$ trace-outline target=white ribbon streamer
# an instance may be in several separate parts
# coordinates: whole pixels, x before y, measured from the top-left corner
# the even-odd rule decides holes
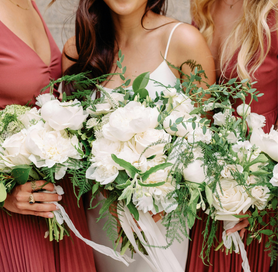
[[[95,250],[116,260],[119,261],[123,262],[128,267],[130,262],[131,263],[135,261],[126,255],[120,256],[122,255],[118,252],[110,248],[93,242],[83,237],[80,233],[76,228],[71,220],[63,207],[57,202],[50,202],[55,204],[59,209],[59,210],[54,211],[54,214],[59,224],[62,224],[64,220],[68,226],[73,233],[80,239]],[[46,193],[58,193],[59,195],[63,195],[64,193],[63,188],[60,186],[54,185],[54,190],[52,191],[43,191]]]
[[[121,206],[118,210],[119,217],[121,225],[126,235],[138,254],[146,261],[151,268],[153,272],[184,272],[184,270],[181,266],[177,259],[170,248],[161,248],[167,245],[165,238],[149,213],[144,213],[141,211],[139,211],[139,221],[135,222],[128,208],[125,205],[123,209]],[[147,244],[152,246],[144,246],[149,256],[148,258],[141,252],[139,250],[135,241],[133,233],[134,231],[143,245],[146,243],[141,233],[141,229],[144,232]]]
[[[245,250],[244,245],[240,237],[238,232],[234,232],[234,233],[228,235],[226,234],[226,230],[233,228],[238,222],[236,221],[223,221],[223,225],[224,229],[222,236],[223,242],[226,248],[229,249],[233,246],[231,245],[234,244],[235,248],[234,250],[237,254],[240,251],[243,262],[242,261],[242,266],[245,272],[251,272],[248,260],[246,251]]]

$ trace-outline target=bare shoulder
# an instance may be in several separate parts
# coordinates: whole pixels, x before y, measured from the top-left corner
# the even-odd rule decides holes
[[[64,73],[70,66],[74,64],[74,61],[72,60],[76,60],[78,59],[78,55],[76,47],[75,38],[75,36],[69,38],[65,44],[63,49],[62,60],[62,69]]]

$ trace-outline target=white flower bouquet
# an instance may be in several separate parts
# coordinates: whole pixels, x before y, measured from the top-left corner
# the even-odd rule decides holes
[[[79,102],[75,101],[71,103],[63,103],[58,101],[50,94],[44,94],[39,96],[37,100],[41,107],[40,109],[17,105],[10,105],[0,112],[0,197],[1,207],[3,205],[8,193],[18,184],[24,184],[28,181],[43,180],[54,183],[64,177],[68,168],[73,168],[75,169],[80,167],[80,161],[83,156],[81,145],[77,137],[70,133],[68,129],[77,129],[82,126],[83,121],[87,118],[87,113],[84,114]],[[54,239],[58,241],[62,239],[64,234],[68,234],[59,211],[54,211],[54,218],[48,219],[50,242]],[[54,186],[58,194],[63,194],[63,189],[59,186]]]

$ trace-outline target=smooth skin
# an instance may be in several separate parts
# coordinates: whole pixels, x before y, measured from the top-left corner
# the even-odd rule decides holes
[[[12,1],[24,8],[28,8],[28,10],[21,9],[8,0],[0,0],[0,21],[33,50],[34,50],[46,65],[49,65],[51,60],[51,53],[48,38],[41,20],[38,14],[34,8],[30,0],[14,0]],[[47,218],[51,218],[54,216],[52,212],[58,209],[54,203],[41,203],[29,204],[29,197],[32,192],[31,182],[27,182],[26,184],[17,186],[13,189],[12,193],[8,195],[5,201],[4,208],[8,211],[21,214],[41,216]],[[49,202],[58,201],[63,198],[57,194],[49,194],[41,192],[33,193],[36,202]],[[45,181],[36,181],[36,188],[41,188],[50,191],[54,191],[54,186],[50,183],[44,186]]]

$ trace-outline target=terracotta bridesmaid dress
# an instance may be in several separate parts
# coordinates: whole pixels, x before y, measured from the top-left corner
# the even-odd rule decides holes
[[[264,128],[264,132],[268,133],[271,127],[276,121],[278,113],[278,38],[277,31],[271,32],[271,48],[266,58],[255,74],[257,83],[253,87],[265,94],[259,98],[259,102],[253,101],[251,105],[251,111],[266,116],[266,124]],[[201,251],[203,239],[202,233],[204,230],[207,216],[202,212],[198,212],[202,220],[197,220],[191,232],[192,241],[190,242],[187,266],[185,272],[239,272],[243,271],[242,266],[242,260],[240,255],[234,253],[230,255],[226,255],[224,252],[211,250],[210,259],[211,266],[205,266],[199,256]],[[261,272],[278,271],[277,266],[277,261],[270,269],[270,259],[267,251],[264,251],[264,246],[267,241],[267,237],[263,234],[261,244],[254,240],[247,248],[247,253],[250,266],[251,272]],[[237,59],[237,53],[232,60],[230,68],[226,73],[226,78],[236,78],[237,74],[235,73],[230,76],[232,69]],[[270,14],[268,23],[271,28],[275,23],[275,14],[274,12]],[[217,232],[218,237],[218,241],[222,241],[222,233],[223,231],[222,224],[219,224],[219,228]],[[236,109],[237,106],[243,102],[237,100],[233,107]],[[246,239],[247,235],[246,232],[244,240],[246,245]],[[249,103],[251,99],[247,99],[246,102]]]
[[[95,267],[93,253],[92,249],[83,242],[76,238],[74,234],[60,242],[49,242],[48,238],[44,238],[45,231],[47,231],[46,219],[39,217],[16,214],[9,215],[4,211],[0,209],[0,272],[82,272],[96,272]],[[9,104],[19,104],[24,105],[28,102],[34,103],[36,96],[40,94],[40,90],[49,83],[49,79],[57,79],[61,74],[61,54],[43,20],[35,3],[32,2],[34,7],[43,21],[44,27],[49,40],[51,51],[51,61],[48,67],[34,51],[11,31],[0,21],[0,110]],[[72,186],[69,180],[65,179],[60,183],[64,189],[65,193],[61,202],[77,228],[85,238],[90,238],[85,215],[82,202],[79,209],[77,206],[77,202],[73,192]]]

